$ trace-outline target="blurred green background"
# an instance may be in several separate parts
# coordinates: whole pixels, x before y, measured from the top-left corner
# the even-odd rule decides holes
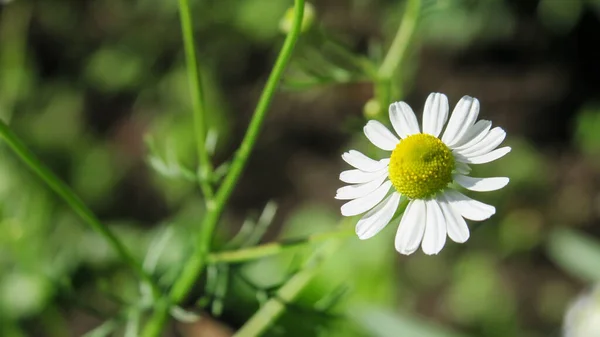
[[[507,130],[512,153],[498,162],[476,168],[475,176],[510,176],[508,188],[476,197],[497,207],[497,214],[485,223],[471,224],[471,239],[463,245],[449,243],[439,256],[399,256],[393,248],[394,224],[369,241],[347,238],[339,250],[326,257],[322,269],[266,335],[271,336],[392,336],[412,337],[473,336],[491,337],[512,336],[535,337],[560,336],[564,313],[579,293],[600,280],[600,54],[600,1],[582,0],[425,0],[416,36],[396,79],[405,99],[418,113],[430,91],[446,92],[453,106],[464,94],[479,98],[482,108],[480,116]],[[13,0],[0,5],[0,116],[141,258],[146,260],[167,287],[190,252],[203,209],[199,191],[188,175],[195,162],[190,103],[176,1],[152,0]],[[313,28],[303,36],[247,168],[217,232],[221,246],[235,235],[245,220],[256,220],[269,200],[279,209],[262,242],[334,230],[340,221],[339,202],[333,199],[343,165],[339,154],[348,149],[368,147],[361,131],[364,105],[373,95],[372,85],[341,57],[338,46],[375,61],[381,59],[402,15],[404,1],[364,0],[316,0]],[[140,296],[137,282],[99,236],[92,232],[1,143],[0,148],[0,336],[80,336],[101,325],[107,316],[116,318],[87,336],[121,335],[135,318],[120,309]],[[292,1],[256,0],[192,0],[196,35],[217,165],[227,160],[241,138],[283,38],[278,25]],[[301,264],[313,245],[252,263],[212,266],[185,306],[202,314],[199,323],[172,323],[165,336],[230,336]]]

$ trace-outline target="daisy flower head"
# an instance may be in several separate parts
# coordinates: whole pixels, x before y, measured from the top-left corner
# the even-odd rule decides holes
[[[463,243],[469,239],[469,229],[465,220],[481,221],[490,218],[495,212],[495,207],[472,199],[449,186],[454,183],[472,191],[482,192],[502,189],[509,181],[507,177],[479,178],[469,176],[471,165],[488,163],[504,156],[511,151],[510,147],[497,148],[507,135],[501,127],[491,128],[491,121],[477,120],[480,106],[477,99],[465,95],[458,103],[449,118],[448,98],[443,94],[431,93],[425,102],[421,129],[411,107],[402,101],[389,105],[389,118],[397,136],[380,122],[372,120],[365,125],[364,132],[369,141],[377,147],[391,153],[388,158],[374,160],[354,149],[342,155],[343,160],[355,168],[341,173],[340,180],[351,185],[345,186],[337,190],[336,199],[350,200],[340,207],[343,216],[354,216],[365,213],[356,225],[356,233],[360,239],[367,239],[377,234],[392,220],[402,200],[408,201],[395,238],[395,248],[400,254],[410,255],[421,246],[424,253],[429,255],[439,253],[445,244],[447,235],[454,242]]]

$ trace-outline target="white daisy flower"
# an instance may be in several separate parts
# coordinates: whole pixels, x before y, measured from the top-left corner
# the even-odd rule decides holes
[[[579,296],[575,302],[570,305],[564,318],[563,331],[563,337],[583,337],[600,336],[600,285],[596,285],[592,291]]]
[[[425,254],[438,254],[445,245],[447,236],[456,243],[464,243],[469,237],[469,229],[464,219],[479,221],[487,219],[495,213],[495,207],[472,199],[448,186],[454,182],[469,190],[481,192],[502,189],[509,181],[507,177],[484,178],[469,177],[470,165],[487,163],[500,158],[510,152],[510,146],[496,149],[505,138],[506,132],[499,127],[491,128],[491,122],[486,120],[476,121],[479,111],[479,100],[465,95],[457,104],[442,135],[442,130],[448,119],[449,105],[445,94],[431,93],[425,103],[422,131],[412,110],[405,102],[397,102],[390,105],[389,116],[393,127],[399,138],[378,121],[370,120],[364,128],[365,135],[376,147],[392,153],[389,158],[374,160],[355,150],[344,153],[341,158],[356,169],[344,171],[340,174],[340,180],[351,185],[338,189],[336,199],[350,200],[341,207],[342,216],[353,216],[365,213],[356,225],[356,233],[361,240],[371,238],[384,228],[394,216],[402,199],[408,199],[408,204],[401,219],[395,240],[395,247],[398,252],[409,256],[421,246]]]

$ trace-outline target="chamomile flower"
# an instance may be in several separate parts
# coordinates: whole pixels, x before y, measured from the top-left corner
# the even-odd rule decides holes
[[[470,233],[465,219],[480,221],[487,219],[495,213],[495,207],[473,200],[450,186],[453,182],[469,190],[481,192],[502,189],[510,180],[505,177],[483,178],[469,177],[470,165],[487,163],[500,158],[510,152],[510,147],[497,148],[507,135],[500,127],[491,128],[491,121],[477,120],[480,106],[477,99],[465,96],[458,102],[447,124],[449,108],[447,97],[439,93],[431,93],[425,103],[422,130],[411,108],[404,101],[390,104],[389,115],[392,126],[399,138],[378,121],[370,120],[364,128],[365,135],[375,146],[392,154],[387,158],[375,160],[355,150],[344,153],[341,158],[356,169],[344,171],[340,174],[340,180],[351,185],[338,189],[335,199],[350,200],[341,207],[341,214],[348,217],[365,213],[356,225],[356,233],[361,240],[371,238],[384,228],[394,216],[402,200],[409,200],[401,219],[395,240],[395,247],[398,252],[409,256],[421,246],[425,254],[438,254],[444,246],[447,235],[453,242],[462,243],[468,240]]]
[[[581,337],[600,336],[600,285],[596,285],[592,291],[589,291],[582,295],[573,303],[569,307],[565,316],[563,327],[563,337]]]

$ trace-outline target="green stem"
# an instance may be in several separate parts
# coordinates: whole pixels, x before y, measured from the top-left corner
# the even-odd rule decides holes
[[[378,79],[376,85],[376,93],[382,106],[387,106],[390,100],[392,79],[398,67],[402,62],[415,29],[421,5],[420,0],[409,0],[400,25],[388,52],[378,72]],[[313,263],[304,268],[288,281],[277,293],[277,298],[267,301],[234,336],[239,337],[252,337],[261,335],[285,310],[285,303],[293,300],[317,273],[319,263]],[[254,254],[259,254],[277,252],[281,250],[281,246],[274,245],[259,250],[239,255],[234,252],[229,253],[232,260],[248,257]],[[331,251],[335,250],[340,243],[340,240],[333,240],[328,242],[326,247]],[[324,256],[317,253],[317,258]]]
[[[402,20],[386,56],[379,69],[378,74],[381,79],[391,79],[394,75],[396,70],[404,59],[416,27],[421,7],[421,0],[409,0],[404,12]]]
[[[367,58],[361,55],[356,55],[344,45],[328,35],[325,29],[321,28],[316,35],[319,40],[319,47],[323,50],[329,48],[338,56],[344,59],[358,69],[360,69],[363,74],[373,78],[377,78],[377,67]]]
[[[213,191],[210,182],[211,173],[213,169],[208,152],[205,145],[206,133],[205,117],[206,113],[204,106],[201,75],[198,67],[194,41],[193,28],[189,3],[189,0],[179,0],[179,7],[181,26],[183,38],[190,93],[191,94],[196,142],[199,165],[198,172],[199,184],[208,203],[213,196]]]
[[[11,71],[12,76],[0,76],[0,117],[9,122],[14,111],[14,107],[23,91],[23,84],[26,72],[25,72],[27,56],[27,35],[29,30],[33,6],[28,3],[22,2],[17,5],[6,6],[0,16],[0,43],[3,47],[0,51],[0,69]]]
[[[202,272],[206,264],[214,230],[224,208],[244,168],[254,146],[277,86],[288,63],[299,35],[304,11],[304,0],[295,0],[294,17],[291,30],[286,39],[263,91],[258,103],[247,131],[241,144],[234,157],[228,172],[214,199],[207,204],[207,213],[202,224],[197,249],[184,266],[182,273],[175,282],[169,294],[171,303],[178,303],[184,299]],[[159,336],[168,315],[168,307],[162,306],[154,311],[149,323],[144,330],[143,336],[150,337]],[[180,4],[187,4],[187,0],[180,0]]]
[[[279,254],[283,251],[294,248],[327,240],[334,238],[342,238],[351,236],[355,234],[354,229],[343,229],[335,231],[315,234],[299,239],[290,239],[272,243],[251,247],[244,249],[219,252],[210,254],[208,258],[208,263],[238,263]]]
[[[303,14],[304,0],[295,0],[295,14],[292,28],[286,39],[258,103],[245,136],[233,159],[231,166],[224,180],[217,193],[214,203],[209,204],[208,213],[203,224],[200,233],[198,249],[195,254],[185,266],[182,276],[176,281],[171,293],[171,298],[175,303],[183,299],[199,275],[206,261],[210,247],[213,232],[223,210],[244,168],[255,143],[273,96],[286,66],[291,56],[295,43],[299,36]]]
[[[287,281],[277,292],[275,297],[267,301],[234,335],[234,337],[255,337],[260,335],[266,331],[285,310],[286,304],[294,301],[298,295],[317,274],[321,265],[324,260],[338,249],[342,242],[341,240],[332,240],[325,243],[315,252],[302,269]]]
[[[93,213],[75,194],[68,186],[59,179],[46,167],[40,162],[30,150],[26,147],[4,122],[0,120],[0,136],[30,169],[40,178],[72,208],[87,224],[107,241],[123,260],[139,277],[150,285],[153,291],[153,294],[156,298],[160,292],[158,287],[150,275],[146,273],[130,252],[112,232],[110,229],[100,222]]]
[[[141,336],[149,337],[153,337],[160,336],[165,324],[167,322],[170,309],[170,302],[166,298],[160,300],[154,304],[153,313],[149,320],[145,326]]]
[[[329,47],[335,53],[340,57],[344,59],[355,67],[361,70],[362,73],[370,78],[377,78],[377,70],[375,66],[370,62],[370,60],[362,56],[358,56],[354,54],[343,46],[335,42],[331,41],[325,41],[328,42],[323,45],[323,49]]]
[[[375,86],[375,94],[382,108],[388,106],[391,100],[397,98],[392,92],[392,79],[396,72],[406,57],[407,51],[415,31],[419,16],[421,7],[421,0],[409,0],[406,6],[403,17],[397,30],[391,45],[381,65],[378,70],[378,77]]]
[[[386,107],[390,104],[392,98],[391,87],[392,81],[389,79],[379,79],[375,84],[375,95],[379,103],[380,109],[384,109]],[[382,122],[388,118],[381,114],[377,116]],[[379,111],[383,113],[383,110]]]

